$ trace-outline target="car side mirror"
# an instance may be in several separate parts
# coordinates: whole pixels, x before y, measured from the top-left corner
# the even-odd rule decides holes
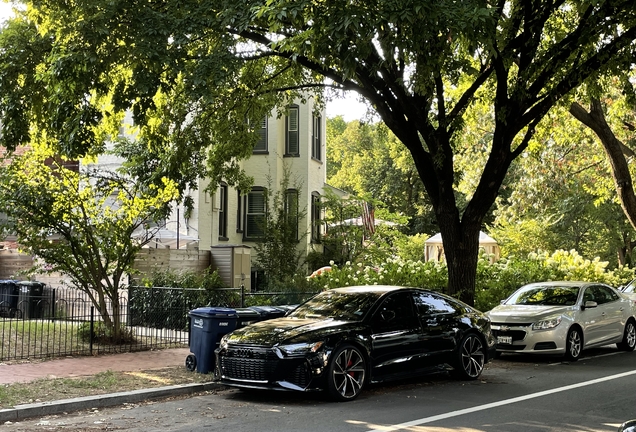
[[[586,301],[582,308],[582,310],[584,310],[590,308],[594,308],[598,306],[597,302],[593,301]]]
[[[381,312],[381,316],[384,321],[389,322],[393,320],[396,316],[395,311],[391,310],[385,310]]]
[[[636,420],[630,420],[625,422],[618,428],[618,432],[636,432]]]

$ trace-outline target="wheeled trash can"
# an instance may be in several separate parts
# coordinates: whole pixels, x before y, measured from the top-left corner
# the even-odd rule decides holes
[[[214,369],[215,356],[214,352],[219,343],[222,336],[234,330],[237,325],[237,314],[235,309],[216,307],[200,307],[189,312],[190,322],[190,337],[189,342],[191,354],[186,357],[186,368],[191,371],[195,370],[200,373],[206,374]]]

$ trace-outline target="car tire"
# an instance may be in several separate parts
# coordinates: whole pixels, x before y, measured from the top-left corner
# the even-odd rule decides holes
[[[629,319],[626,324],[624,331],[623,340],[617,344],[618,349],[625,351],[633,351],[636,346],[636,326],[633,320]]]
[[[583,346],[583,337],[580,329],[573,327],[568,331],[566,339],[566,346],[565,359],[568,361],[574,362],[578,360],[582,354]]]
[[[327,370],[327,390],[331,399],[338,401],[351,401],[358,397],[364,386],[366,378],[366,359],[360,350],[352,344],[344,344],[333,351]]]
[[[456,354],[457,358],[453,364],[454,374],[459,378],[466,380],[475,380],[480,376],[484,368],[486,356],[482,339],[478,335],[473,333],[469,333],[463,337],[460,343]]]
[[[197,365],[197,361],[195,355],[191,354],[186,357],[185,364],[187,370],[192,372],[195,371]]]

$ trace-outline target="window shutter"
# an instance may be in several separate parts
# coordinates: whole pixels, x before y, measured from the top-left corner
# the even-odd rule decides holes
[[[287,154],[294,155],[299,155],[299,145],[298,122],[298,107],[291,107],[289,111],[287,119]]]

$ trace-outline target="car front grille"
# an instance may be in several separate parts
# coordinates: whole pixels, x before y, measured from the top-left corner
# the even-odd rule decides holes
[[[521,341],[525,339],[526,335],[526,330],[522,329],[525,327],[528,327],[532,325],[531,323],[515,323],[512,325],[509,323],[491,323],[492,332],[495,337],[500,336],[508,336],[512,337],[513,342],[517,341]]]
[[[267,349],[244,347],[231,347],[219,358],[219,365],[222,376],[226,378],[238,380],[261,381],[269,381],[272,377],[278,363],[279,359],[271,350]]]
[[[307,362],[301,359],[300,364],[297,359],[291,364],[286,364],[291,360],[282,360],[269,348],[238,346],[231,346],[219,356],[219,367],[222,378],[233,381],[256,382],[272,384],[279,381],[286,381],[302,388],[306,388],[311,380],[312,374]]]

